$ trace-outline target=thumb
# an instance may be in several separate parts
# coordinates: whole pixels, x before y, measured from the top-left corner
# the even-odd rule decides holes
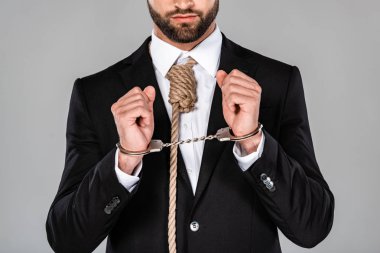
[[[216,79],[219,86],[221,89],[224,80],[228,74],[223,70],[219,70],[216,75]]]
[[[149,104],[151,109],[153,108],[153,103],[155,99],[156,93],[155,88],[152,86],[147,86],[143,91],[147,96],[149,100]]]

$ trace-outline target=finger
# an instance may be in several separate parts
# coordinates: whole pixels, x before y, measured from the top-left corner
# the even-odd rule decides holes
[[[243,105],[250,104],[254,104],[256,100],[251,97],[245,95],[234,93],[232,93],[225,97],[225,102],[229,108],[233,111],[234,111],[235,105],[239,105],[241,107],[239,108],[246,107]]]
[[[236,69],[235,69],[230,72],[230,76],[239,77],[246,80],[247,81],[254,86],[254,87],[257,91],[261,93],[262,89],[258,82],[254,79],[249,76],[243,72]]]
[[[140,87],[136,86],[133,88],[126,94],[117,101],[120,104],[118,105],[123,105],[127,101],[133,97],[137,96],[141,96],[140,97],[148,102],[149,100],[149,99],[146,95],[141,89]]]
[[[127,99],[127,98],[132,96],[136,94],[138,94],[142,92],[141,88],[138,86],[136,86],[134,87],[127,92],[124,96],[120,97],[118,101],[121,101]]]
[[[144,90],[143,92],[145,93],[149,100],[148,105],[149,103],[149,108],[152,109],[153,109],[153,104],[155,100],[156,92],[154,87],[152,86],[147,86]]]
[[[125,95],[121,97],[111,106],[111,110],[113,114],[121,107],[129,103],[130,102],[137,100],[144,100],[148,101],[149,99],[141,89],[140,87],[136,86],[135,87],[128,91]]]
[[[256,89],[255,89],[248,85],[248,88],[245,86],[238,84],[229,84],[224,90],[225,94],[227,95],[233,93],[241,94],[253,98],[253,99],[261,95],[260,94]]]
[[[149,103],[144,99],[143,99],[141,94],[136,94],[136,97],[132,97],[129,101],[127,101],[123,104],[118,107],[117,110],[119,111],[123,111],[136,107],[142,107],[152,112],[152,110],[150,110]]]
[[[237,69],[234,69],[228,74],[232,76],[240,77],[248,81],[253,81],[257,82],[255,80],[243,72]]]
[[[220,88],[223,86],[224,79],[226,78],[228,74],[223,70],[219,70],[216,75],[216,79],[218,84]]]
[[[118,111],[120,112],[123,111],[123,112],[132,108],[138,107],[142,107],[146,109],[149,109],[149,105],[144,101],[140,99],[138,100],[132,101],[124,105],[119,107]]]
[[[223,100],[222,103],[223,108],[226,107],[231,111],[234,112],[236,111],[236,106],[233,104],[229,103],[228,104],[226,100]]]
[[[140,100],[146,103],[150,102],[149,101],[148,97],[146,96],[144,92],[140,92],[138,93],[132,94],[129,96],[123,99],[119,99],[117,103],[116,108],[126,105],[132,102]]]
[[[138,107],[121,108],[117,113],[119,120],[122,119],[126,119],[129,121],[137,122],[136,121],[140,116],[145,124],[145,125],[149,125],[153,122],[152,120],[151,113],[149,109],[145,107],[137,106]]]
[[[230,75],[226,77],[225,82],[225,88],[228,89],[231,84],[239,85],[244,87],[250,89],[254,90],[260,93],[261,92],[261,88],[257,83],[257,82],[248,81],[245,79],[238,76],[232,76]]]

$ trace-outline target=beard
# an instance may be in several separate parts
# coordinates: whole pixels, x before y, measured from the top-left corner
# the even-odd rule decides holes
[[[148,5],[149,11],[153,21],[162,32],[166,36],[171,40],[180,43],[189,43],[193,42],[197,40],[204,35],[207,30],[216,18],[219,8],[219,0],[216,0],[213,6],[207,13],[203,14],[203,12],[197,10],[187,9],[176,9],[175,11],[169,12],[162,16],[156,11],[152,7],[148,1]],[[177,14],[195,14],[200,17],[200,21],[194,25],[183,23],[178,26],[175,26],[170,23],[170,17]]]

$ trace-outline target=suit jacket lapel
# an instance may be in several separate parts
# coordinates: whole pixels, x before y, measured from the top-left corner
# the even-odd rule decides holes
[[[193,212],[201,198],[206,188],[214,170],[218,163],[223,152],[226,147],[228,142],[220,142],[217,140],[212,140],[210,141],[206,141],[205,144],[202,158],[200,172],[194,201],[192,211]],[[256,69],[256,65],[246,61],[241,57],[235,54],[236,45],[227,39],[223,33],[223,38],[220,61],[219,69],[227,72],[228,73],[235,69],[237,69],[247,74],[252,77],[255,75]],[[216,84],[208,124],[207,135],[214,134],[220,129],[228,126],[224,118],[222,108],[222,94],[218,84]],[[232,152],[232,150],[227,150],[227,152]],[[234,145],[230,145],[231,148]]]

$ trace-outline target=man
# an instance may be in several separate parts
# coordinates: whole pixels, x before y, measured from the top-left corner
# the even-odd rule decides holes
[[[49,243],[56,252],[92,252],[108,235],[107,252],[168,252],[169,149],[164,148],[161,152],[135,156],[125,153],[146,150],[153,138],[169,142],[172,114],[168,98],[172,82],[167,78],[173,64],[183,65],[194,59],[195,65],[191,67],[195,75],[197,99],[193,110],[180,115],[179,132],[180,140],[216,133],[218,129],[229,126],[234,136],[243,136],[257,130],[260,123],[264,126],[256,135],[238,142],[219,142],[215,140],[180,145],[178,156],[178,174],[176,190],[176,228],[175,251],[184,252],[281,252],[277,231],[277,227],[293,242],[303,247],[314,247],[326,237],[333,223],[334,197],[322,176],[315,158],[300,73],[297,68],[265,57],[241,47],[226,38],[215,24],[219,0],[149,0],[148,5],[154,24],[153,33],[138,50],[122,61],[96,74],[77,80],[74,85],[70,105],[67,128],[67,146],[65,167],[58,192],[49,211],[46,225]]]

